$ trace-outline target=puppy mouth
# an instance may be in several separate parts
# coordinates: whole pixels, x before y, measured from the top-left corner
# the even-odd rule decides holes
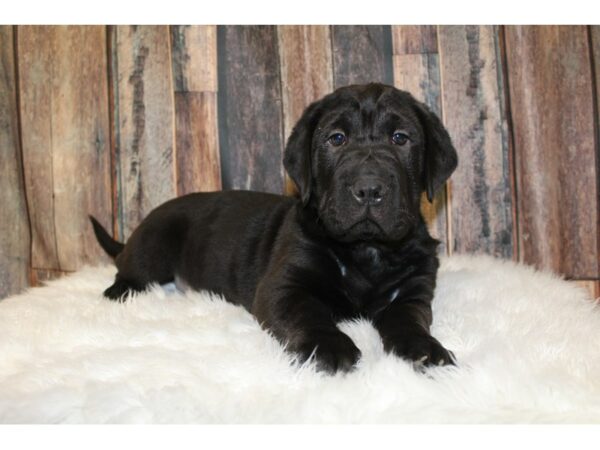
[[[363,238],[371,238],[384,233],[384,231],[378,223],[369,218],[366,218],[352,225],[348,231],[358,235]]]
[[[416,221],[414,214],[405,207],[395,208],[395,217],[388,217],[389,211],[366,206],[357,210],[355,209],[353,214],[346,210],[343,216],[329,197],[321,203],[322,208],[320,216],[329,234],[336,239],[343,242],[363,241],[376,240],[380,241],[397,240],[406,234]]]
[[[340,238],[346,239],[350,238],[356,240],[356,239],[363,240],[371,240],[377,237],[384,236],[386,233],[380,225],[369,217],[365,217],[344,230],[339,235]]]

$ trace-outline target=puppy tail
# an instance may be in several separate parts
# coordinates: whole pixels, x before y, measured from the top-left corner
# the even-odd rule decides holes
[[[89,218],[92,224],[94,231],[94,233],[100,245],[108,255],[114,258],[123,250],[124,244],[113,239],[97,220],[92,216],[90,214]]]

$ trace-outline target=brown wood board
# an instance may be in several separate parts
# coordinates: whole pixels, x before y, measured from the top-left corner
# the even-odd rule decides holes
[[[0,283],[0,299],[19,292],[29,285],[30,247],[30,236],[20,151],[18,115],[14,53],[13,26],[0,26],[0,206]]]
[[[359,84],[373,82],[381,82],[387,84],[393,84],[392,51],[392,38],[390,26],[353,26],[341,25],[331,27],[332,52],[333,56],[333,75],[335,88],[351,84]]]
[[[437,52],[437,35],[435,27],[427,27],[423,31],[420,27],[410,26],[392,26],[393,41],[394,85],[398,88],[409,92],[418,100],[425,103],[429,108],[441,118],[439,57],[437,53],[429,53],[433,50]],[[431,204],[423,194],[421,201],[421,209],[431,235],[440,240],[442,244],[440,250],[442,254],[447,253],[448,245],[446,195],[445,186],[436,193]]]
[[[441,86],[444,121],[459,155],[459,164],[449,183],[450,199],[450,229],[452,252],[484,253],[511,259],[514,251],[513,240],[511,169],[509,162],[509,141],[503,93],[502,72],[498,42],[498,29],[493,26],[439,26],[438,31],[441,74]]]
[[[301,116],[305,108],[311,103],[330,93],[333,89],[333,81],[331,47],[330,30],[329,26],[278,26],[278,32],[279,54],[281,63],[281,80],[283,105],[284,135],[286,141],[294,126]],[[296,190],[291,180],[286,175],[286,193],[293,194]]]
[[[437,32],[437,27],[434,25],[404,25],[400,26],[392,26],[392,30],[394,45],[394,55],[400,55],[438,53]]]
[[[598,179],[595,142],[593,87],[587,29],[583,26],[507,26],[505,30],[512,120],[514,136],[517,179],[520,258],[524,262],[559,272],[574,278],[598,278]]]
[[[199,191],[215,191],[221,189],[221,173],[218,142],[216,100],[216,92],[176,92],[175,97],[176,125],[177,164],[177,179],[178,195]]]
[[[20,88],[20,107],[22,129],[27,131],[22,136],[25,181],[32,232],[32,266],[36,268],[58,270],[75,270],[83,264],[109,260],[96,242],[87,215],[91,214],[110,223],[111,218],[111,193],[106,58],[106,36],[104,26],[19,26],[18,31],[18,57]]]
[[[175,92],[216,92],[218,83],[217,70],[216,26],[170,26],[171,35],[172,57],[174,80]]]
[[[113,27],[117,68],[114,99],[115,116],[117,123],[115,132],[120,180],[116,180],[120,186],[119,199],[122,228],[119,234],[127,238],[148,213],[157,206],[176,196],[176,174],[174,96],[169,39],[169,28],[165,26],[119,26]]]
[[[283,138],[282,134],[283,128],[277,30],[275,26],[218,26],[219,107],[219,140],[221,157],[222,183],[224,189],[246,189],[271,192],[280,194],[284,192],[284,179],[282,161]]]

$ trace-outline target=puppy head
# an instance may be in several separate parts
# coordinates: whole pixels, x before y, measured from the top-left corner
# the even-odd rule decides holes
[[[333,238],[346,242],[365,240],[392,241],[401,239],[416,225],[419,215],[419,198],[424,191],[432,202],[435,191],[443,185],[457,166],[457,155],[449,136],[438,117],[423,104],[415,100],[409,93],[381,84],[344,86],[308,107],[294,129],[288,141],[284,156],[284,166],[298,188],[303,204],[316,210],[326,232]]]

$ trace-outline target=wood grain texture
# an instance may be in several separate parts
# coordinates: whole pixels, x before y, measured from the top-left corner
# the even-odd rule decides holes
[[[206,91],[217,92],[217,67],[216,26],[170,26],[175,92],[201,92]]]
[[[20,113],[22,129],[27,130],[22,137],[23,166],[31,228],[31,263],[33,267],[52,268],[59,268],[54,218],[54,205],[52,155],[53,151],[52,130],[52,94],[53,70],[52,66],[54,33],[51,29],[38,27],[18,27],[18,48],[19,86],[21,102]]]
[[[13,32],[13,26],[0,26],[0,206],[0,284],[0,299],[19,292],[29,285],[30,236],[22,169],[19,137],[18,114],[16,90]]]
[[[501,257],[512,258],[514,252],[513,243],[512,198],[507,125],[504,108],[502,76],[498,45],[497,29],[492,26],[439,26],[438,37],[440,57],[443,113],[445,122],[459,156],[459,164],[449,183],[451,216],[450,229],[452,252],[484,253]]]
[[[284,179],[282,162],[283,130],[277,31],[275,26],[218,26],[219,105],[219,119],[222,177],[223,189],[247,189],[271,192],[280,194],[284,192]]]
[[[392,39],[390,26],[344,26],[331,26],[331,33],[333,60],[333,72],[335,88],[351,84],[357,84],[373,82],[381,82],[387,84],[393,84],[392,51]]]
[[[115,131],[119,170],[121,217],[119,235],[126,238],[152,209],[176,195],[174,112],[174,100],[168,26],[119,26],[112,29],[116,35],[114,39],[117,68],[115,102],[115,117],[119,128]]]
[[[218,142],[216,100],[216,92],[187,92],[175,94],[176,126],[177,166],[177,194],[181,195],[198,191],[213,191],[221,189],[221,173]]]
[[[218,86],[217,67],[216,26],[171,26],[172,60],[175,90],[175,114],[177,185],[177,195],[198,191],[212,191],[221,189],[221,174],[218,135],[217,106],[217,92]]]
[[[331,43],[329,26],[278,26],[278,40],[281,65],[281,78],[284,126],[284,139],[287,140],[294,126],[301,116],[305,108],[311,103],[333,91],[333,84]],[[293,182],[286,176],[285,193],[290,194],[296,193],[296,189]]]
[[[595,90],[594,94],[595,102],[594,116],[595,118],[594,123],[596,136],[595,143],[596,156],[597,202],[596,210],[597,216],[597,222],[596,229],[600,234],[600,26],[589,26],[590,41],[591,43],[591,57],[593,65],[594,84]],[[600,273],[600,237],[597,240],[597,251],[598,273]],[[600,281],[598,281],[598,291],[600,291]]]
[[[28,27],[18,27],[18,44],[21,110],[22,139],[25,180],[32,231],[32,265],[35,269],[74,270],[86,263],[95,263],[109,260],[97,244],[86,214],[92,214],[101,218],[111,218],[111,193],[106,58],[106,36],[104,27],[88,26]]]
[[[437,34],[437,27],[433,25],[405,25],[401,26],[392,26],[392,31],[394,46],[394,55],[426,54],[431,53],[438,53]]]
[[[435,47],[431,46],[432,41],[438,42],[435,27],[425,27],[428,29],[419,32],[420,27],[406,26],[393,26],[394,76],[394,84],[397,88],[408,91],[418,100],[428,105],[434,113],[441,117],[439,57],[436,53],[425,53]],[[437,192],[431,204],[423,194],[421,201],[421,209],[431,235],[440,240],[442,244],[439,251],[443,254],[448,253],[448,246],[446,196],[445,186]],[[422,38],[425,33],[429,37],[426,39]],[[408,48],[412,53],[406,53]],[[423,53],[415,53],[419,50]]]
[[[600,301],[600,280],[577,280],[570,282],[586,290],[592,300]]]
[[[600,26],[503,27],[500,39],[495,28],[435,26],[272,26],[261,27],[167,26],[111,27],[98,27],[0,27],[0,296],[78,268],[81,264],[108,261],[94,239],[86,214],[91,213],[123,240],[152,208],[175,195],[200,190],[239,188],[292,193],[281,164],[284,141],[307,105],[339,86],[379,80],[409,91],[444,117],[461,159],[445,200],[442,191],[431,205],[425,201],[423,209],[433,236],[449,243],[448,250],[486,253],[513,258],[557,271],[599,296],[600,260]]]
[[[518,209],[520,258],[527,263],[554,270],[577,279],[598,277],[598,175],[596,168],[593,92],[587,30],[584,26],[509,26],[505,27],[512,121],[514,126],[515,160],[517,171]]]
[[[60,271],[58,270],[34,269],[32,269],[31,274],[31,282],[32,286],[40,286],[45,285],[47,281],[51,281],[66,275],[73,272]]]

